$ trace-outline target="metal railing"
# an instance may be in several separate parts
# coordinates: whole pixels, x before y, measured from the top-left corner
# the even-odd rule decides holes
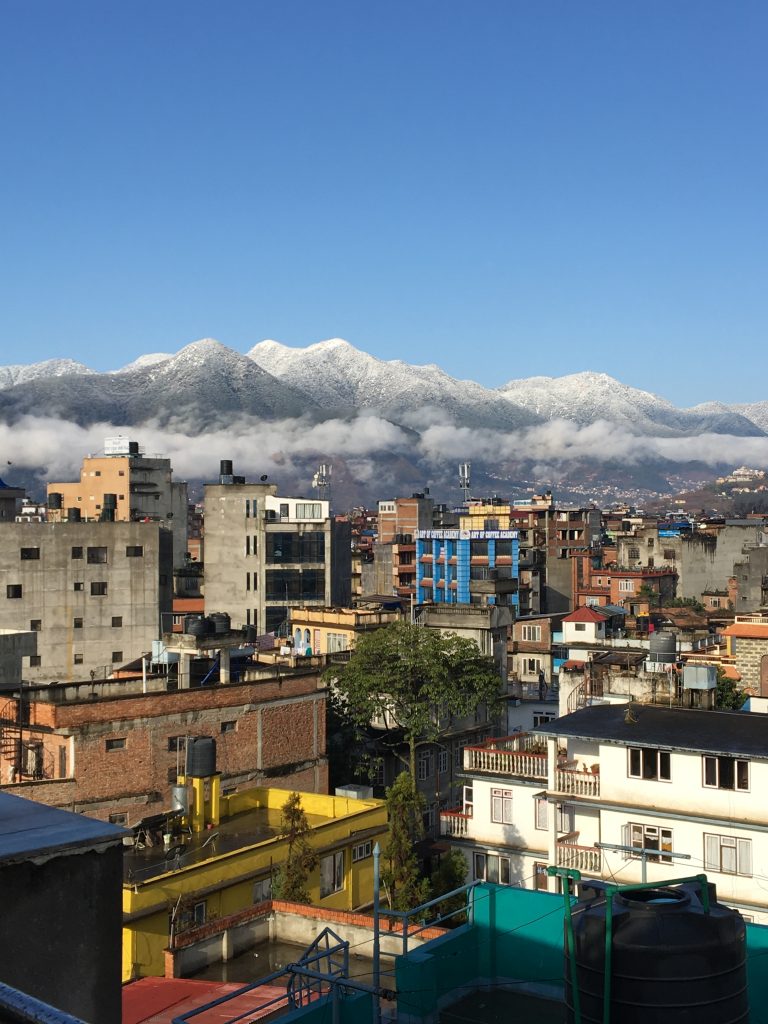
[[[85,1024],[82,1020],[73,1016],[29,995],[0,982],[0,1024]]]

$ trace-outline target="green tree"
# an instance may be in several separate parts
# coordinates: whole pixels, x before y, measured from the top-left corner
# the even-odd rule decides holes
[[[717,674],[717,679],[715,699],[715,707],[719,709],[734,710],[740,710],[744,703],[746,698],[744,693],[733,680],[728,679],[722,669],[718,667]]]
[[[318,856],[307,840],[310,827],[298,792],[291,792],[281,809],[280,835],[288,840],[288,848],[286,861],[278,869],[273,880],[272,892],[276,898],[299,903],[312,903],[308,887],[308,879],[311,872],[318,864]]]
[[[440,722],[450,716],[461,718],[472,714],[484,704],[492,715],[500,697],[500,679],[491,659],[482,655],[474,640],[405,622],[397,622],[366,635],[359,640],[348,663],[330,668],[326,675],[344,702],[352,719],[362,728],[383,720],[388,729],[401,731],[409,750],[407,766],[414,780],[416,773],[416,748],[419,743],[437,739],[440,734]]]
[[[382,879],[390,907],[399,910],[407,910],[417,906],[429,899],[429,881],[421,876],[415,846],[424,836],[423,822],[424,800],[416,788],[413,776],[403,771],[387,791],[386,798],[389,823],[389,836],[383,852]]]
[[[462,886],[466,883],[468,868],[466,859],[459,849],[451,849],[446,855],[442,856],[438,865],[431,877],[431,896],[435,899]],[[449,898],[438,905],[436,909],[440,916],[461,910],[466,904],[466,892]],[[467,915],[455,913],[446,924],[453,925],[464,923]]]

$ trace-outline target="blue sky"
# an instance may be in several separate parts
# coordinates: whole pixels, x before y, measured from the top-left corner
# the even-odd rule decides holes
[[[768,219],[768,137],[766,130],[768,6],[763,2],[531,0],[390,0],[162,1],[4,0],[0,49],[0,253],[0,363],[70,356],[101,370],[116,367],[147,351],[170,351],[208,335],[242,351],[267,336],[297,346],[338,335],[379,357],[438,363],[450,373],[494,386],[514,377],[598,369],[682,403],[765,400]]]

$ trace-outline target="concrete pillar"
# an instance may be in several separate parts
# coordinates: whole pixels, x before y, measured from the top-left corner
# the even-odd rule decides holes
[[[218,773],[210,778],[210,820],[213,826],[218,826],[220,822],[221,784],[221,775]]]
[[[230,682],[230,652],[229,648],[222,648],[219,653],[220,661],[220,683],[225,684]]]
[[[192,653],[181,652],[179,656],[178,678],[179,684],[179,689],[188,689],[190,686]]]

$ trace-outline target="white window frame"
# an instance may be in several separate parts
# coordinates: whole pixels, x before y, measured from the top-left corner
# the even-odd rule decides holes
[[[629,778],[667,783],[671,782],[671,752],[649,747],[627,747],[627,773]],[[649,762],[655,757],[656,763],[655,774],[651,775],[645,774],[646,758]],[[638,752],[640,756],[640,763],[639,770],[635,771],[632,766],[633,752]],[[668,769],[668,775],[662,775],[662,768],[665,758]]]
[[[320,899],[325,898],[343,890],[344,886],[344,850],[340,850],[320,858]]]
[[[527,642],[541,642],[541,625],[522,625],[522,641]]]
[[[545,831],[548,829],[549,814],[549,805],[546,796],[538,796],[534,798],[534,807],[535,829]]]
[[[619,592],[628,593],[633,593],[635,588],[633,579],[620,579],[618,582],[618,588]]]
[[[437,764],[438,766],[438,774],[446,774],[449,770],[449,750],[440,749],[438,752]]]
[[[491,820],[494,823],[507,824],[513,824],[513,790],[492,788],[491,791]]]
[[[352,862],[355,863],[372,856],[372,841],[368,840],[353,847],[352,852]]]
[[[751,839],[744,839],[733,836],[725,836],[717,834],[704,833],[703,839],[704,845],[704,871],[713,871],[717,873],[752,877],[752,844]]]
[[[417,760],[417,777],[418,781],[427,781],[433,776],[433,756],[431,750],[418,751]]]
[[[651,862],[671,865],[673,861],[672,856],[664,856],[673,852],[673,832],[671,828],[635,822],[629,822],[624,828],[624,845],[637,848],[638,852],[626,854],[631,859],[642,859],[642,855],[639,851],[643,849],[659,849],[659,855],[647,854],[646,859]]]
[[[533,712],[533,729],[538,728],[551,722],[556,720],[557,716],[556,714],[547,712]]]
[[[749,759],[715,755],[702,755],[702,772],[703,784],[704,788],[722,789],[732,791],[748,792],[750,788],[749,779]],[[724,760],[733,762],[733,786],[721,785],[721,764]],[[740,770],[746,772],[746,784],[740,784]],[[707,773],[714,774],[715,782],[707,782]]]
[[[474,880],[490,881],[495,884],[512,885],[511,858],[497,853],[477,850],[473,852],[472,862]]]

